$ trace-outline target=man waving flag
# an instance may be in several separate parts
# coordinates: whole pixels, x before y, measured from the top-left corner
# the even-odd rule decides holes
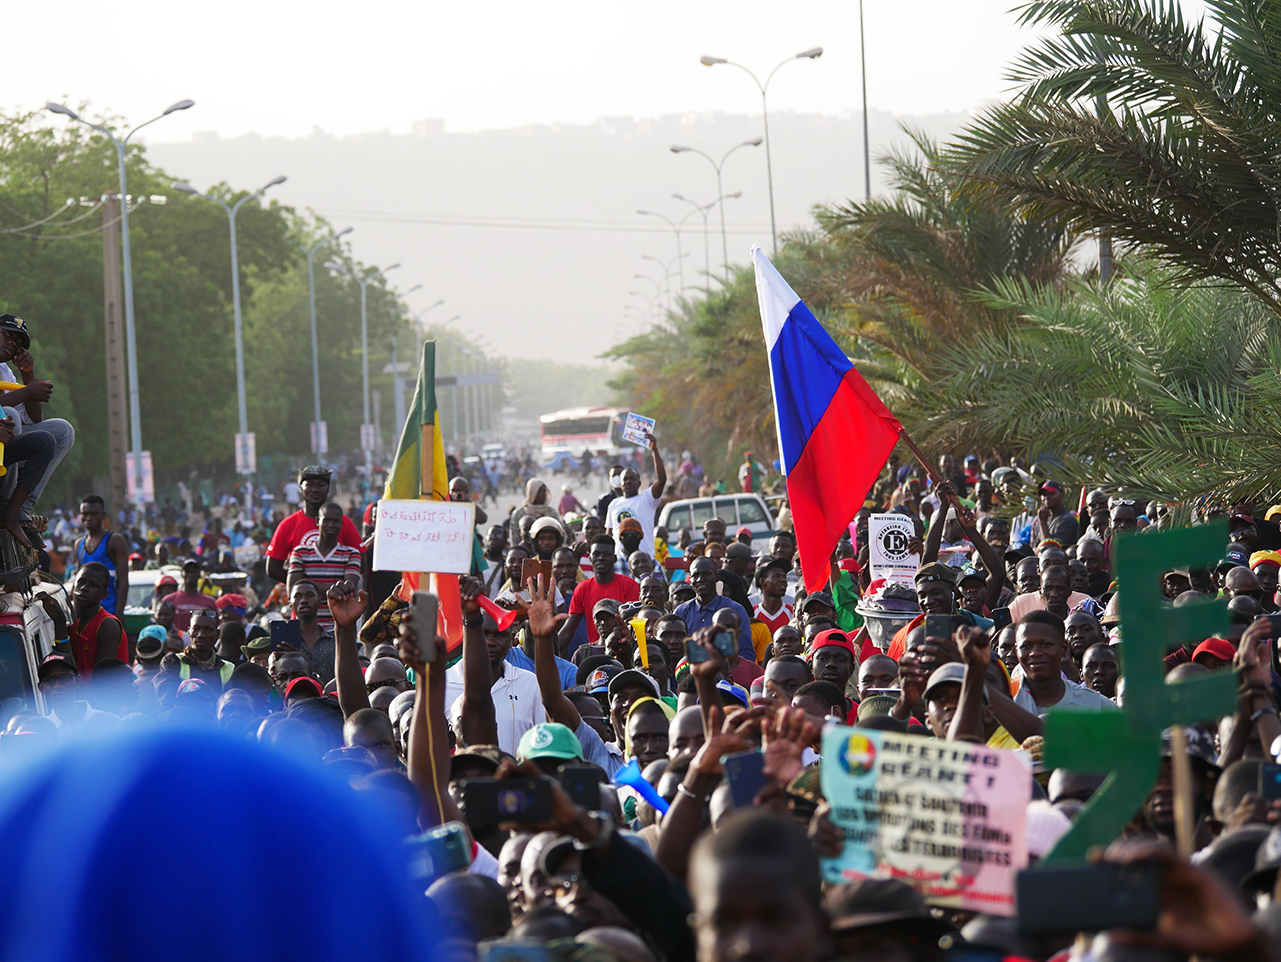
[[[760,312],[768,353],[780,454],[807,593],[820,590],[830,577],[830,556],[842,534],[863,503],[903,428],[757,245],[752,247]]]

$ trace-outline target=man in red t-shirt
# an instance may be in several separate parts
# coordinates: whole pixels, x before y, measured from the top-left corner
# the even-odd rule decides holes
[[[281,521],[273,535],[266,551],[266,574],[277,582],[285,582],[287,578],[287,561],[292,551],[301,544],[308,535],[318,531],[320,509],[329,499],[331,471],[318,465],[308,465],[299,473],[299,483],[303,500],[302,508]],[[361,538],[350,518],[344,515],[338,538],[338,544],[360,549]]]
[[[189,558],[182,565],[182,585],[180,589],[166,595],[164,600],[173,604],[174,608],[173,627],[181,632],[187,632],[192,612],[213,607],[214,598],[198,589],[202,571],[200,560]]]
[[[72,602],[75,620],[69,627],[69,639],[75,664],[82,678],[89,679],[97,662],[117,658],[127,664],[129,660],[128,644],[121,621],[101,607],[110,581],[110,573],[104,564],[89,561],[78,570],[72,593]]]
[[[626,575],[614,573],[616,546],[614,540],[607,536],[598,536],[591,544],[589,555],[592,564],[593,578],[579,583],[572,594],[568,607],[569,617],[563,624],[558,637],[558,643],[562,653],[567,651],[580,622],[587,616],[588,643],[596,643],[598,636],[596,625],[590,615],[596,603],[607,598],[624,603],[639,600],[640,595],[638,583]]]

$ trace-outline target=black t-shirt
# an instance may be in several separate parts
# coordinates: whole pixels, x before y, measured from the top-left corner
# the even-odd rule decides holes
[[[722,595],[736,602],[750,614],[753,610],[753,606],[748,598],[747,583],[739,576],[725,569],[717,571],[717,580],[722,586]]]
[[[594,513],[602,522],[606,519],[606,515],[609,505],[618,495],[612,490],[600,496],[596,504]]]
[[[1257,537],[1255,550],[1281,550],[1281,527],[1275,522],[1256,517],[1255,522]]]

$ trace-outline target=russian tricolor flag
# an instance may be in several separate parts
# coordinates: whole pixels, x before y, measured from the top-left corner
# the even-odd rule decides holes
[[[768,354],[780,451],[806,592],[820,591],[830,577],[830,557],[841,535],[860,508],[903,428],[759,248],[752,246],[760,311]]]

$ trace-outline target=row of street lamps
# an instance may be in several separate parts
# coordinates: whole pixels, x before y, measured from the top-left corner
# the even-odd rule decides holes
[[[719,161],[703,150],[688,145],[674,145],[669,148],[674,154],[691,153],[704,157],[712,166],[716,175],[716,200],[704,206],[677,193],[672,197],[694,208],[678,222],[659,212],[641,209],[636,212],[640,215],[656,217],[664,221],[673,231],[676,240],[679,290],[683,293],[686,288],[682,260],[686,254],[682,251],[681,230],[686,220],[696,213],[702,215],[704,226],[705,274],[710,277],[710,261],[707,214],[713,206],[719,208],[724,281],[729,282],[729,264],[724,200],[742,197],[742,191],[725,194],[722,177],[724,166],[733,152],[746,147],[765,146],[772,243],[773,249],[777,254],[777,234],[768,120],[768,88],[777,71],[794,60],[816,59],[823,54],[823,47],[814,47],[787,58],[774,67],[762,82],[754,72],[742,64],[719,57],[704,55],[699,61],[706,66],[728,65],[741,69],[751,77],[761,93],[763,116],[763,136],[751,138],[728,149]],[[665,266],[658,259],[646,255],[646,259],[654,260],[664,267],[668,297],[668,309],[671,310],[670,264]],[[661,292],[655,279],[639,272],[635,277],[649,280],[656,285],[656,298],[650,301],[651,313],[661,300]],[[628,296],[648,297],[641,292],[631,291]]]

